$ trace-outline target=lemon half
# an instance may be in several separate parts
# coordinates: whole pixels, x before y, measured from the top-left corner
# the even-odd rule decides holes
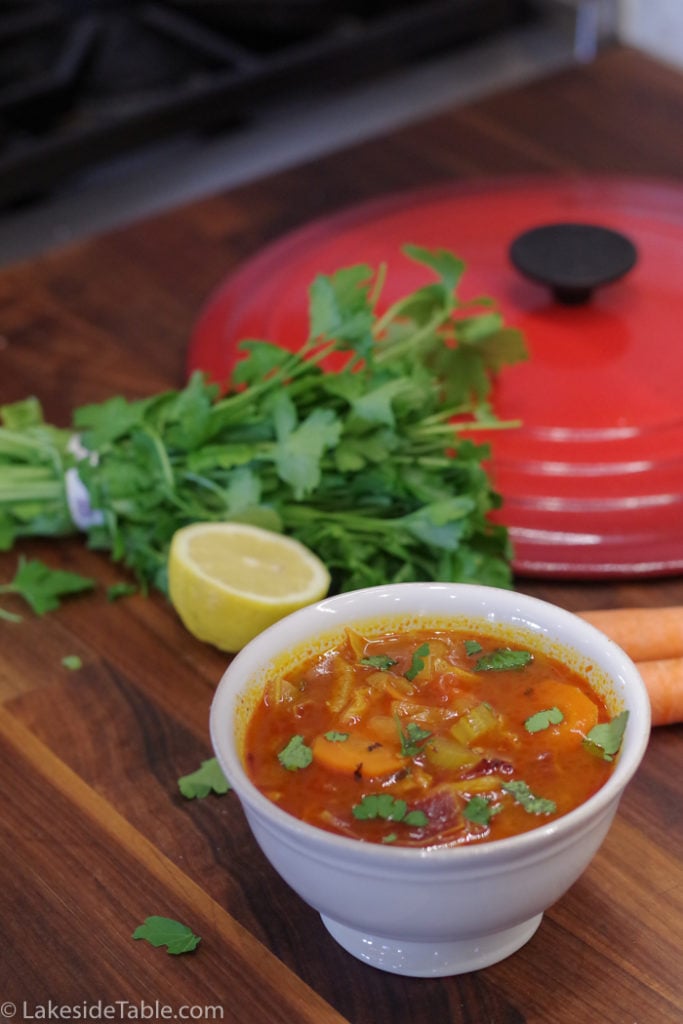
[[[225,651],[235,653],[264,629],[289,613],[323,598],[329,589],[330,575],[324,563],[304,545],[292,538],[257,527],[235,523],[207,523],[201,522],[182,528],[174,534],[169,552],[168,567],[170,600],[183,623],[192,635]]]

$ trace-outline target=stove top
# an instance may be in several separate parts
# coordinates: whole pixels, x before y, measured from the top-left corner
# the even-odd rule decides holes
[[[0,206],[14,206],[55,190],[70,175],[112,157],[182,133],[223,130],[242,123],[258,106],[288,90],[331,89],[400,67],[407,61],[452,48],[533,19],[534,7],[530,0],[161,0],[145,3],[132,0],[3,0],[0,16]]]

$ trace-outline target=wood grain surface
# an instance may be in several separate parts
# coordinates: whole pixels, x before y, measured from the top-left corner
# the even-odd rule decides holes
[[[681,786],[683,739],[680,726],[658,728],[603,847],[585,874],[547,914],[535,937],[519,953],[486,970],[452,978],[420,980],[392,976],[365,966],[336,946],[319,920],[274,874],[253,841],[234,795],[187,802],[178,792],[176,779],[210,756],[207,709],[227,659],[188,636],[163,598],[155,595],[107,603],[103,588],[40,618],[28,614],[20,624],[0,622],[0,921],[0,1015],[39,1020],[40,1006],[83,1008],[113,1005],[119,1019],[140,1019],[141,1004],[192,1008],[194,1019],[266,1024],[400,1023],[407,1024],[679,1024],[683,1017],[683,892]],[[226,274],[270,241],[324,213],[405,187],[530,172],[617,173],[683,179],[683,76],[631,50],[614,48],[591,63],[491,97],[227,193],[6,269],[0,273],[0,403],[38,394],[51,421],[67,426],[72,407],[120,393],[133,398],[182,383],[189,334],[205,299]],[[516,587],[574,610],[623,605],[683,605],[683,578],[586,582],[516,580]],[[116,567],[75,539],[23,543],[21,553],[112,583],[123,577]],[[203,938],[195,953],[175,958],[130,936],[150,913],[180,918]],[[0,581],[13,576],[18,552],[0,554]],[[60,663],[69,654],[79,655],[84,666],[74,673]],[[21,603],[6,598],[4,606],[23,613]]]

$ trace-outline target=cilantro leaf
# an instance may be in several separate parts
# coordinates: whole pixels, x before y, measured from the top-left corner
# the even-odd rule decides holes
[[[401,756],[410,757],[415,757],[421,753],[424,743],[432,734],[431,732],[423,729],[415,722],[409,722],[404,730],[401,725],[398,715],[396,713],[395,720],[401,747]]]
[[[521,780],[512,780],[502,784],[502,790],[512,796],[516,803],[520,804],[528,813],[536,815],[555,813],[557,808],[554,801],[534,795],[531,791],[527,783]]]
[[[72,572],[56,569],[52,569],[39,560],[30,560],[20,557],[17,570],[11,583],[0,585],[0,593],[13,593],[22,597],[38,615],[58,608],[63,597],[92,589],[95,585],[93,580]],[[0,610],[0,617],[12,619],[16,621],[19,617]]]
[[[426,641],[413,652],[410,668],[403,674],[407,680],[411,681],[424,669],[425,661],[429,654],[429,645]]]
[[[383,671],[387,671],[396,664],[396,660],[386,655],[379,654],[381,655],[374,655],[362,658],[359,663],[362,665],[374,668]]]
[[[374,317],[369,301],[369,291],[373,277],[372,267],[362,264],[338,270],[330,276],[321,275],[315,278],[310,288],[310,332],[312,337],[335,339],[341,349],[353,349],[361,356],[367,356],[372,349],[373,343],[372,329]]]
[[[607,761],[611,761],[620,749],[628,718],[629,712],[625,710],[606,723],[601,723],[593,727],[585,737],[584,744],[590,751]]]
[[[350,733],[333,730],[324,733],[324,738],[330,742],[344,742],[349,739]]]
[[[305,744],[303,737],[300,735],[293,735],[283,750],[277,754],[280,764],[287,770],[293,771],[305,768],[312,762],[313,756],[311,748]]]
[[[500,804],[496,805],[492,804],[490,800],[480,794],[469,799],[462,812],[463,816],[471,822],[485,826],[489,826],[491,817],[503,810]]]
[[[138,587],[134,584],[123,582],[119,582],[108,587],[106,592],[107,600],[113,602],[126,596],[130,596],[138,592]]]
[[[186,799],[203,798],[213,792],[218,795],[222,795],[228,792],[231,787],[215,757],[201,762],[200,768],[178,779],[178,787],[181,793]]]
[[[536,733],[544,730],[548,728],[552,725],[559,724],[564,720],[564,713],[557,707],[555,706],[549,709],[540,710],[525,720],[524,725],[526,730],[530,733]]]
[[[472,656],[479,653],[483,650],[482,646],[480,642],[475,640],[465,640],[464,643],[467,656]]]
[[[336,445],[341,434],[341,426],[334,410],[319,408],[313,410],[301,424],[296,423],[294,406],[286,394],[281,391],[280,400],[275,413],[276,419],[277,442],[275,456],[278,474],[283,481],[291,486],[295,499],[301,500],[312,492],[319,484],[321,475],[320,463],[323,453]]]
[[[61,659],[61,664],[70,671],[78,671],[82,666],[82,659],[77,655],[67,655]]]
[[[425,827],[428,823],[428,817],[422,810],[413,810],[412,811],[408,811],[402,819],[403,823],[417,827]]]
[[[515,670],[521,669],[533,660],[533,656],[529,651],[506,649],[498,649],[478,659],[473,667],[475,671],[492,671]]]
[[[352,811],[355,818],[359,820],[369,820],[380,819],[395,822],[400,822],[417,827],[423,827],[428,824],[428,819],[424,812],[417,810],[409,811],[405,800],[395,798],[386,792],[381,794],[365,794],[359,803],[353,806]]]
[[[143,939],[155,947],[166,946],[168,954],[175,955],[183,954],[195,950],[201,940],[199,936],[195,935],[189,927],[175,920],[161,916],[153,915],[147,917],[142,925],[138,926],[132,934],[132,938],[136,940]]]

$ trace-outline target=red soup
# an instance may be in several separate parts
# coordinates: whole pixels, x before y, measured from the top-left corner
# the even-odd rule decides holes
[[[548,654],[522,645],[502,646],[500,637],[436,627],[365,636],[349,628],[341,642],[271,676],[250,718],[245,735],[245,768],[254,785],[285,811],[312,825],[360,840],[410,846],[457,845],[485,842],[526,832],[574,809],[603,785],[611,773],[625,727],[627,712],[612,717],[605,701],[582,674]]]

